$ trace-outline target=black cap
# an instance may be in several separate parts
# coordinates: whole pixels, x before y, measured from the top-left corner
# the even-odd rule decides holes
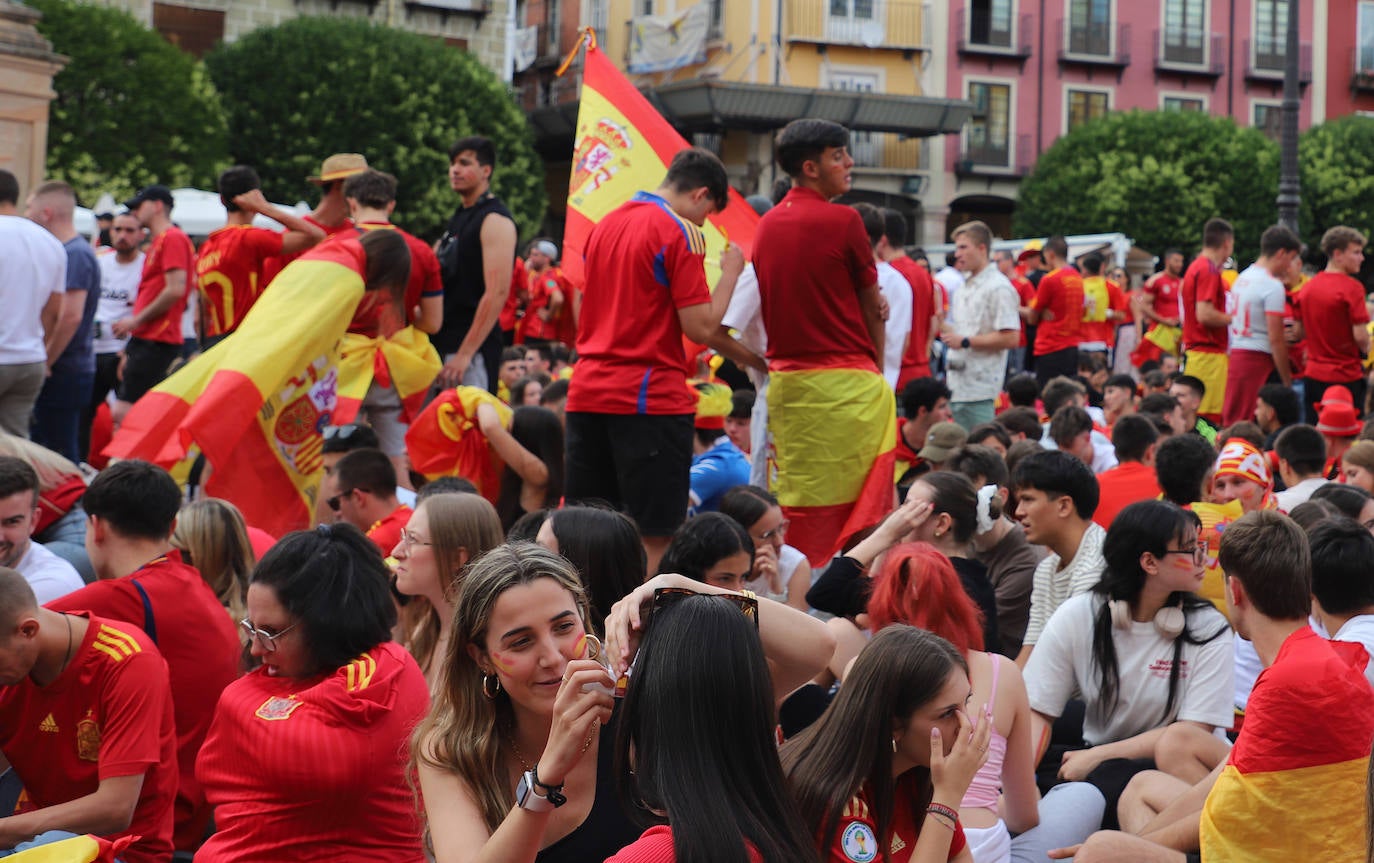
[[[171,191],[167,186],[160,185],[150,185],[143,188],[132,198],[125,202],[124,206],[131,211],[138,207],[142,203],[149,200],[162,201],[169,209],[174,205],[174,199]]]

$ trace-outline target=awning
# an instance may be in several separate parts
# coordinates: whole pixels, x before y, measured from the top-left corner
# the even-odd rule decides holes
[[[962,100],[894,94],[828,90],[711,80],[693,80],[641,88],[647,99],[684,137],[693,133],[732,130],[767,132],[781,128],[794,119],[805,117],[832,120],[854,131],[890,132],[911,137],[925,137],[959,132],[973,111],[972,103]],[[545,158],[571,155],[579,102],[575,101],[528,110],[527,117],[535,134],[536,147]]]

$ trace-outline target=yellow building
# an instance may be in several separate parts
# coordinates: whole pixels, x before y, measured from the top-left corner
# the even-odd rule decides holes
[[[786,122],[801,117],[823,117],[852,129],[851,151],[856,161],[853,190],[845,201],[865,200],[902,211],[909,223],[908,242],[941,240],[923,226],[928,222],[943,232],[944,214],[927,213],[920,202],[932,170],[926,146],[931,135],[957,133],[971,112],[969,103],[924,95],[943,92],[943,78],[931,84],[931,34],[940,31],[942,12],[919,0],[629,0],[534,0],[517,7],[517,22],[531,26],[546,25],[549,13],[595,26],[601,48],[686,138],[719,154],[726,163],[733,184],[745,194],[768,194],[779,173],[773,160],[773,136]],[[564,193],[576,114],[576,69],[554,84],[546,64],[537,63],[515,78],[548,168],[552,231],[560,228],[557,211]],[[548,55],[571,48],[576,29],[562,24],[563,39],[542,41]]]

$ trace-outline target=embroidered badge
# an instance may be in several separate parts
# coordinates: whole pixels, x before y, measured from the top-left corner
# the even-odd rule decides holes
[[[76,733],[77,754],[80,759],[98,763],[101,739],[101,734],[99,726],[93,718],[93,711],[88,711],[85,718],[78,723]]]
[[[874,833],[871,827],[865,823],[857,822],[849,825],[843,833],[841,845],[846,858],[854,863],[869,863],[875,859],[878,853],[878,844]]]
[[[301,704],[295,695],[286,697],[273,696],[263,703],[257,710],[255,714],[258,718],[268,721],[286,720]]]

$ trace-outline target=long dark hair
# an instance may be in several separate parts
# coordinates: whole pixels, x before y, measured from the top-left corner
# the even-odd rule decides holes
[[[768,513],[771,508],[778,505],[776,497],[766,490],[752,485],[740,485],[732,488],[725,493],[720,502],[718,511],[734,519],[748,530]]]
[[[556,414],[549,409],[535,406],[520,406],[513,409],[510,433],[514,439],[539,459],[546,467],[548,476],[543,503],[546,508],[557,507],[563,495],[564,479],[564,442],[563,427]],[[503,529],[509,529],[519,517],[522,479],[509,465],[502,470],[497,506]]]
[[[967,673],[967,663],[956,647],[940,637],[908,625],[896,624],[884,628],[860,652],[835,699],[818,721],[785,744],[781,751],[782,764],[804,823],[820,840],[822,849],[832,848],[845,805],[862,789],[867,789],[869,809],[874,816],[884,861],[890,857],[883,839],[891,829],[895,805],[892,740],[894,725],[905,725],[915,711],[937,697],[955,668]],[[917,767],[920,792],[914,805],[923,811],[933,793],[928,767]]]
[[[559,553],[576,567],[590,599],[593,620],[599,625],[604,623],[613,605],[644,582],[647,564],[645,550],[638,530],[633,521],[623,514],[609,509],[587,506],[573,506],[554,511],[549,514]]]
[[[766,863],[812,860],[817,856],[810,835],[787,794],[774,738],[776,722],[772,684],[755,625],[733,604],[717,596],[688,596],[656,611],[650,619],[621,711],[615,755],[618,786],[625,806],[646,821],[656,820],[649,811],[665,812],[672,831],[675,860],[679,863],[748,863],[747,841]]]
[[[1147,575],[1140,565],[1140,556],[1147,552],[1162,560],[1166,551],[1185,534],[1188,527],[1199,528],[1201,523],[1196,514],[1168,501],[1150,500],[1134,503],[1119,512],[1112,522],[1103,545],[1103,554],[1106,564],[1101,580],[1092,590],[1104,600],[1094,617],[1091,659],[1098,670],[1101,708],[1108,713],[1118,705],[1120,691],[1120,677],[1114,641],[1110,605],[1111,600],[1122,600],[1134,605],[1142,592]],[[1163,715],[1168,720],[1177,699],[1184,644],[1200,645],[1210,642],[1229,629],[1224,621],[1206,637],[1195,636],[1190,626],[1196,612],[1215,606],[1189,591],[1174,591],[1166,598],[1166,606],[1181,606],[1185,616],[1184,630],[1174,642],[1174,655],[1169,681],[1168,697]]]
[[[718,562],[740,552],[748,553],[751,568],[755,551],[752,539],[740,522],[714,511],[694,516],[677,529],[660,561],[658,573],[678,573],[698,581],[704,581],[707,571]]]

